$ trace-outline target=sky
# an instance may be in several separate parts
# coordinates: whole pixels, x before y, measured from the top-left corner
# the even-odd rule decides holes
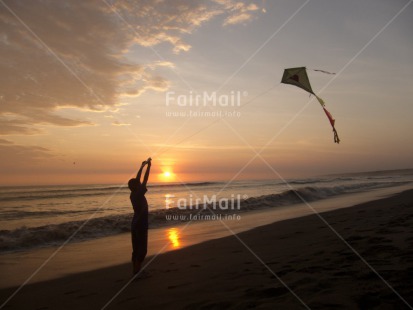
[[[142,161],[149,157],[153,158],[151,182],[180,182],[225,180],[290,178],[349,172],[412,168],[413,150],[412,136],[413,94],[413,6],[412,1],[350,0],[322,0],[248,1],[232,0],[80,1],[0,0],[0,185],[81,184],[125,183],[135,174]],[[313,91],[323,99],[334,118],[341,143],[335,145],[329,121],[315,98],[297,87],[280,83],[284,68],[306,66]],[[316,70],[322,70],[336,74],[327,74]]]

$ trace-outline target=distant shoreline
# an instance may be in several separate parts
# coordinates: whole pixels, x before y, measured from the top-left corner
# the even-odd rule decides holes
[[[331,177],[340,176],[350,176],[369,175],[373,175],[371,176],[378,175],[390,175],[396,173],[402,175],[406,175],[413,174],[413,168],[402,168],[404,169],[399,169],[379,170],[372,171],[358,172],[351,172],[337,173],[322,175],[321,176]]]

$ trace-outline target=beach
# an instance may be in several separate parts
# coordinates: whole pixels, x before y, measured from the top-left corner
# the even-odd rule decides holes
[[[283,220],[226,236],[191,245],[157,255],[152,247],[152,255],[146,258],[146,275],[131,281],[131,267],[129,262],[96,269],[89,265],[83,271],[47,280],[29,282],[16,293],[18,286],[4,287],[4,281],[0,293],[2,305],[9,297],[4,309],[187,309],[279,309],[410,309],[413,302],[411,280],[413,276],[413,230],[413,189],[396,194],[386,195],[374,200],[332,211],[324,210],[320,213]],[[114,252],[110,245],[102,246],[108,254],[93,251],[93,247],[84,255],[102,261],[126,254],[129,240],[124,240],[124,251]],[[75,262],[76,253],[71,252],[72,258]]]

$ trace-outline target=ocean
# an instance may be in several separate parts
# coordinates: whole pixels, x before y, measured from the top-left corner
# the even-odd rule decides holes
[[[33,248],[60,245],[69,238],[73,242],[103,237],[128,232],[133,212],[129,199],[129,189],[124,185],[105,185],[39,186],[0,187],[0,252],[20,251]],[[407,184],[413,182],[413,169],[332,175],[310,178],[279,180],[236,181],[229,184],[225,182],[205,182],[178,184],[149,184],[146,196],[149,204],[151,228],[166,226],[191,220],[195,215],[207,215],[212,213],[228,216],[265,208],[273,208],[301,203],[302,199],[309,202],[339,195]]]

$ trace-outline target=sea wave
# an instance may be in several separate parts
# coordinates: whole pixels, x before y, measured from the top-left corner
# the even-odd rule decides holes
[[[213,204],[193,206],[184,210],[175,208],[151,211],[149,216],[150,218],[150,227],[155,228],[175,224],[178,222],[189,220],[189,216],[184,215],[207,214],[211,214],[211,210],[216,213],[239,213],[266,208],[272,208],[300,203],[304,201],[309,202],[318,200],[342,194],[357,192],[379,188],[402,185],[410,182],[373,182],[371,183],[362,183],[325,187],[308,186],[296,189],[292,189],[279,193],[248,198],[241,201],[239,209],[228,208],[227,210],[222,210]],[[82,221],[72,221],[59,224],[46,225],[38,227],[23,227],[11,230],[0,230],[0,252],[61,244],[67,240],[76,241],[91,239],[127,232],[130,230],[130,225],[132,214],[121,214],[95,218]],[[172,221],[167,219],[170,218],[177,219]],[[180,215],[177,217],[172,217],[175,215]]]
[[[101,211],[98,207],[97,209],[77,210],[57,210],[39,211],[15,210],[3,211],[1,215],[2,220],[14,220],[29,217],[33,218],[37,218],[55,216],[72,216],[84,214],[89,214],[92,212],[96,213]],[[107,211],[110,208],[106,208]]]
[[[111,186],[102,186],[80,187],[58,188],[43,188],[45,189],[23,187],[19,190],[18,188],[6,189],[8,188],[2,188],[0,198],[0,202],[17,201],[26,201],[42,199],[54,199],[76,197],[98,196],[112,195],[117,193],[115,192],[129,191],[128,187],[124,185],[115,185]],[[148,189],[160,189],[181,187],[184,189],[188,188],[222,184],[222,182],[190,182],[188,183],[180,183],[152,184],[148,186]]]

